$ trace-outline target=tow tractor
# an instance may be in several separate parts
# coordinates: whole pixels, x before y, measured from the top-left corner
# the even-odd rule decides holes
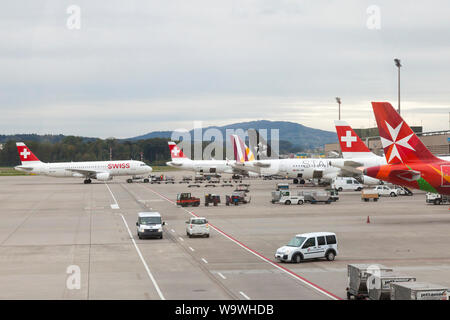
[[[220,195],[214,194],[205,194],[205,206],[209,206],[210,203],[214,205],[212,206],[216,206],[221,202],[220,199]]]
[[[439,193],[434,193],[428,192],[426,195],[426,203],[432,203],[435,205],[446,204],[450,204],[450,196],[438,194]]]
[[[198,207],[200,204],[200,198],[194,197],[190,194],[192,193],[178,193],[177,196],[176,204],[183,207],[193,206],[194,207]]]
[[[249,203],[251,198],[244,192],[242,191],[234,191],[231,196],[226,195],[226,204],[228,207],[231,203],[232,204],[236,205]]]
[[[304,196],[298,195],[293,195],[288,193],[288,195],[286,195],[282,196],[278,202],[279,203],[287,205],[296,204],[301,205],[303,204],[305,200]]]

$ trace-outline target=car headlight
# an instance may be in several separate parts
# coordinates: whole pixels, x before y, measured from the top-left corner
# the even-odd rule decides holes
[[[162,232],[162,228],[160,228],[159,227],[158,232]]]
[[[145,230],[144,226],[143,228],[142,226],[139,230],[139,231],[144,232]]]

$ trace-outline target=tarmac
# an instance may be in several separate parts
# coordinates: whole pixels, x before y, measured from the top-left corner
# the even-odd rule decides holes
[[[169,172],[177,178],[176,184],[125,183],[126,177],[118,177],[106,183],[95,181],[85,186],[82,179],[72,178],[61,179],[42,176],[0,177],[0,299],[195,299],[245,300],[308,299],[346,299],[347,265],[351,263],[381,263],[402,273],[416,277],[418,281],[430,282],[450,287],[450,212],[448,206],[425,204],[425,193],[416,191],[413,196],[383,197],[377,202],[361,202],[360,192],[341,192],[339,201],[331,204],[280,205],[270,203],[272,191],[280,180],[249,179],[251,203],[237,206],[224,206],[225,195],[232,193],[233,187],[209,187],[191,188],[177,182],[188,172]],[[297,233],[328,231],[337,233],[340,251],[335,261],[315,260],[297,264],[274,261],[275,249],[284,245]],[[159,211],[165,222],[163,239],[138,240],[135,225],[138,213],[142,211]],[[187,238],[184,222],[192,215],[206,217],[211,225],[210,238]],[[201,207],[183,208],[175,206],[176,195],[180,192],[190,192],[201,199]],[[221,196],[222,203],[216,207],[203,205],[205,193],[215,193]],[[292,190],[313,189],[291,185]]]

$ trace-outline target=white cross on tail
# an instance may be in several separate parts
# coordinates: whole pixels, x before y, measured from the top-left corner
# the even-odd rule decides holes
[[[351,131],[349,130],[347,131],[346,132],[346,136],[342,136],[341,139],[342,142],[346,142],[346,146],[347,148],[351,148],[352,144],[352,142],[356,142],[357,140],[357,138],[356,137],[351,135]]]
[[[21,155],[25,158],[23,159],[27,159],[28,155],[32,154],[25,148],[24,148],[22,152],[19,154]]]

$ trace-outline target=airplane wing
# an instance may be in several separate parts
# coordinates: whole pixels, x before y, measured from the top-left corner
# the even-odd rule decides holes
[[[343,175],[344,174],[351,173],[351,174],[360,175],[363,173],[364,168],[364,164],[356,161],[351,160],[339,161],[342,159],[340,159],[336,161],[331,160],[329,165],[331,165],[340,169],[341,169]]]
[[[265,163],[257,161],[256,161],[252,163],[254,167],[255,166],[261,168],[266,168],[270,167],[270,163]]]
[[[33,167],[28,167],[20,166],[15,167],[18,168],[22,170],[31,171],[33,170]]]
[[[168,162],[168,164],[172,165],[170,166],[175,166],[179,167],[183,165],[182,163],[178,162],[170,161],[172,162]]]
[[[247,165],[244,163],[234,163],[236,164],[231,164],[232,169],[238,172],[253,172],[260,173],[260,168],[258,167]]]
[[[95,177],[96,175],[97,174],[103,172],[103,171],[90,170],[78,169],[65,169],[68,171],[75,172],[87,177]]]

